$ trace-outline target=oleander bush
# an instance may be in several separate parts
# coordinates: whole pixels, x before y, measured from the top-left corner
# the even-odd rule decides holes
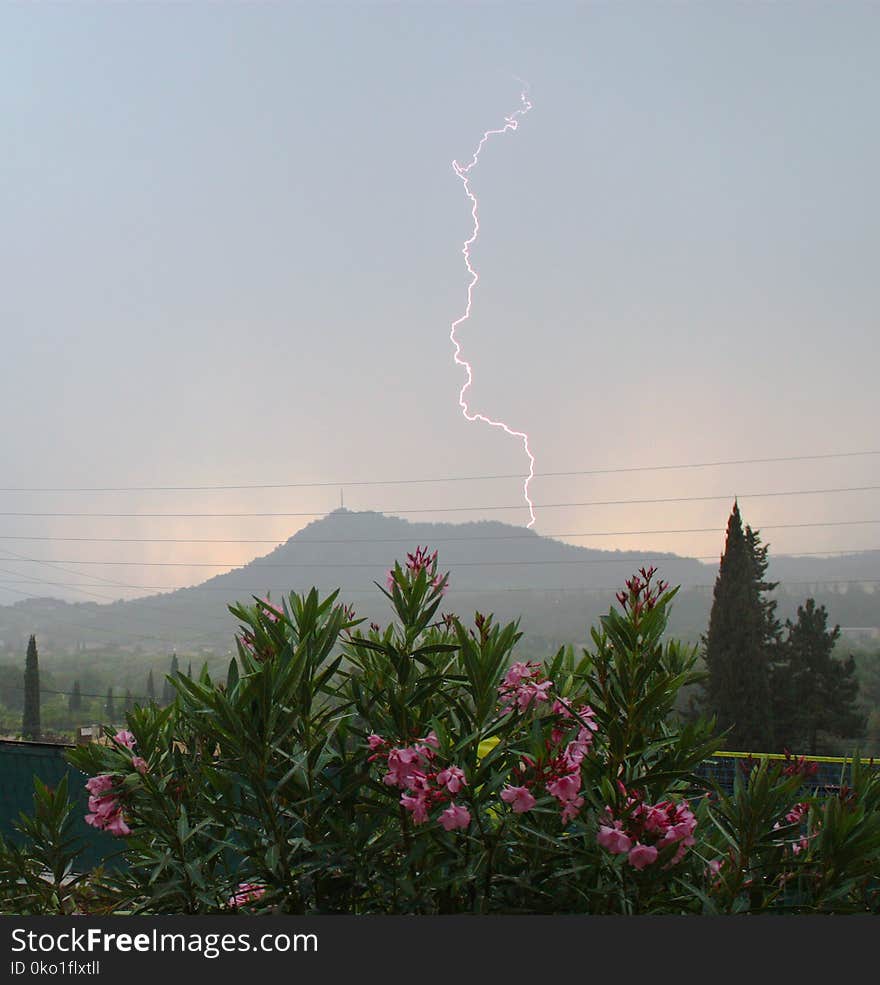
[[[364,622],[334,594],[292,594],[279,605],[263,599],[230,607],[240,623],[236,652],[224,679],[175,677],[176,700],[168,707],[136,707],[125,729],[68,756],[89,778],[89,823],[118,838],[118,857],[97,873],[76,873],[66,791],[39,791],[35,817],[21,819],[19,844],[0,844],[0,905],[7,912],[226,913],[646,913],[877,912],[880,907],[880,784],[875,773],[854,764],[850,785],[825,798],[809,794],[810,764],[793,758],[781,764],[745,761],[732,794],[727,796],[697,771],[721,741],[711,721],[682,722],[673,711],[679,689],[697,680],[695,650],[663,638],[674,593],[645,568],[631,578],[581,654],[566,646],[543,661],[513,659],[521,632],[478,612],[469,624],[440,611],[449,576],[438,573],[437,554],[420,547],[392,569],[383,588],[394,617],[385,628]]]

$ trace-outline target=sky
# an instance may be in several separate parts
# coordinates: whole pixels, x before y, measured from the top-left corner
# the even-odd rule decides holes
[[[880,4],[677,3],[407,4],[142,3],[5,4],[0,12],[0,235],[2,358],[0,457],[0,603],[43,594],[85,601],[99,589],[117,599],[193,583],[262,554],[341,502],[424,520],[529,522],[520,486],[528,465],[520,442],[461,416],[449,328],[464,311],[468,278],[460,247],[472,231],[470,207],[451,161],[468,161],[482,135],[520,106],[520,78],[528,81],[532,107],[515,132],[492,138],[471,175],[482,227],[471,256],[480,276],[470,320],[457,332],[474,371],[471,407],[529,433],[537,476],[531,486],[539,532],[584,545],[718,557],[733,495],[776,554],[877,548],[878,491],[806,493],[879,485],[875,451],[880,159],[878,127]],[[832,454],[844,457],[649,471],[645,467]],[[149,517],[144,513],[299,513],[286,517]],[[280,489],[181,489],[180,487],[326,483]],[[263,544],[157,543],[157,539],[265,540]],[[383,484],[387,481],[501,475],[503,479]],[[5,514],[128,513],[112,517]]]

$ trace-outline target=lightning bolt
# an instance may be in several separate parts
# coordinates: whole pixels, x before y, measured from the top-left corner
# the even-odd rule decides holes
[[[530,520],[526,527],[532,527],[536,520],[533,503],[529,495],[529,485],[534,476],[535,459],[530,450],[528,433],[510,428],[504,421],[492,419],[482,414],[471,412],[465,395],[473,382],[473,370],[471,364],[461,356],[461,346],[456,335],[457,328],[470,318],[475,287],[480,279],[471,261],[471,248],[479,235],[478,201],[470,185],[470,173],[477,166],[481,151],[491,137],[514,131],[518,128],[519,120],[531,110],[532,104],[528,97],[528,85],[520,93],[521,107],[505,118],[504,127],[485,131],[477,146],[469,163],[463,165],[454,160],[452,166],[455,173],[461,180],[466,194],[472,205],[473,231],[463,245],[462,252],[470,279],[467,290],[467,303],[464,313],[452,323],[449,336],[454,348],[454,362],[465,369],[466,379],[459,393],[459,405],[465,418],[470,422],[479,421],[502,430],[512,437],[520,439],[529,462],[529,472],[523,483],[523,495],[529,510]]]

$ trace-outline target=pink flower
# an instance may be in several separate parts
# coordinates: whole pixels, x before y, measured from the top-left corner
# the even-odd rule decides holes
[[[785,816],[786,820],[791,824],[795,824],[801,821],[809,812],[809,804],[805,802],[795,804],[789,812]]]
[[[537,665],[532,662],[515,662],[508,670],[503,680],[505,685],[509,687],[514,687],[521,683],[522,680],[531,678],[537,672]]]
[[[615,821],[613,827],[606,825],[600,825],[597,837],[597,841],[600,846],[612,854],[627,854],[633,846],[632,840],[623,832],[621,821]]]
[[[467,783],[464,772],[459,768],[455,766],[450,766],[438,774],[436,778],[437,783],[441,786],[445,786],[450,793],[454,794],[460,791],[463,785]]]
[[[417,825],[424,823],[428,820],[427,805],[424,796],[410,796],[405,794],[401,796],[400,803],[404,808],[412,813],[413,819],[413,823]]]
[[[390,594],[393,590],[396,583],[394,569],[389,569],[386,574],[386,588]]]
[[[579,772],[564,775],[547,783],[546,787],[547,791],[559,801],[564,804],[575,799],[581,786],[581,777]]]
[[[536,803],[536,799],[525,786],[511,786],[507,785],[502,791],[500,795],[502,800],[511,805],[514,813],[524,813],[532,809]]]
[[[135,737],[129,730],[120,730],[114,737],[114,741],[122,745],[131,751],[134,747],[135,743]]]
[[[261,600],[265,610],[264,614],[268,620],[273,623],[278,622],[281,617],[281,613],[271,602],[267,595],[267,597]]]
[[[552,682],[548,680],[538,684],[531,682],[522,685],[517,689],[516,700],[517,705],[521,711],[525,711],[532,703],[542,702],[550,700],[546,692],[552,686]]]
[[[414,776],[423,764],[422,756],[416,749],[406,747],[392,749],[388,755],[388,765],[389,771],[384,778],[385,785],[395,785],[401,788],[412,787]]]
[[[561,814],[561,820],[563,824],[567,824],[578,816],[584,803],[584,797],[578,797],[569,801],[565,802],[563,810]]]
[[[432,747],[434,750],[438,750],[440,746],[439,740],[435,732],[433,730],[428,733],[428,735],[422,739],[417,739],[416,742]]]
[[[630,850],[628,854],[628,860],[631,865],[638,870],[642,870],[656,861],[658,854],[657,847],[645,845],[637,842]]]
[[[458,828],[465,829],[470,825],[471,817],[467,809],[459,806],[452,802],[448,808],[439,815],[439,822],[446,831],[451,831]]]
[[[580,741],[572,741],[566,747],[563,753],[563,760],[566,766],[572,771],[578,770],[584,758],[589,749],[589,743],[585,743]]]
[[[115,836],[126,836],[131,834],[131,830],[125,822],[123,818],[121,810],[117,810],[109,822],[104,825],[104,829]]]
[[[417,575],[421,570],[431,567],[433,569],[436,565],[438,557],[438,550],[431,555],[428,554],[427,544],[424,548],[418,546],[414,554],[408,553],[406,564],[407,569]]]
[[[145,759],[139,756],[134,756],[132,759],[132,765],[139,773],[144,774],[148,771],[148,765]]]
[[[266,890],[265,886],[253,883],[249,883],[245,882],[238,885],[237,889],[235,894],[229,898],[228,905],[233,908],[237,908],[247,903],[256,901],[265,894]]]
[[[375,751],[385,745],[386,741],[380,736],[374,733],[373,733],[368,736],[367,741],[371,751]]]
[[[85,784],[86,788],[92,796],[96,798],[104,796],[109,790],[113,788],[116,782],[114,777],[109,774],[102,774],[91,778]]]

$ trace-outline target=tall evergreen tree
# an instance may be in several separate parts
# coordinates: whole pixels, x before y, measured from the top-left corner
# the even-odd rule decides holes
[[[707,709],[716,716],[719,728],[731,731],[724,741],[726,748],[739,751],[769,751],[773,745],[772,710],[769,676],[770,642],[775,632],[773,612],[763,597],[767,549],[760,546],[760,538],[747,527],[744,531],[738,505],[735,501],[728,523],[725,548],[716,580],[708,630],[703,640],[708,679],[704,687]]]
[[[827,612],[824,606],[816,606],[814,598],[809,598],[798,609],[796,622],[786,621],[787,637],[780,650],[781,657],[773,671],[775,716],[778,741],[796,753],[814,755],[820,752],[820,732],[853,739],[860,738],[864,732],[866,720],[857,707],[858,685],[855,675],[855,661],[851,655],[847,660],[835,660],[832,654],[840,633],[839,625],[830,630],[827,626]]]
[[[191,659],[188,663],[187,673],[187,677],[192,680],[192,664]]]
[[[111,725],[115,723],[116,714],[115,709],[115,705],[112,686],[108,687],[105,705],[105,715],[107,720],[107,724]]]
[[[35,636],[31,635],[28,643],[24,676],[24,703],[22,725],[22,738],[33,740],[39,740],[41,734],[40,691],[38,657]]]
[[[68,701],[68,710],[70,714],[76,714],[81,711],[82,701],[81,689],[79,679],[74,681]]]
[[[124,712],[127,713],[131,712],[134,708],[134,700],[130,689],[126,689],[123,707]]]
[[[169,680],[168,677],[175,678],[179,673],[178,657],[173,652],[170,663],[169,675],[163,683],[162,700],[162,704],[166,706],[172,703],[174,699],[175,693],[174,689]]]
[[[149,703],[154,703],[156,696],[153,672],[152,667],[148,674],[146,688],[146,696]]]

